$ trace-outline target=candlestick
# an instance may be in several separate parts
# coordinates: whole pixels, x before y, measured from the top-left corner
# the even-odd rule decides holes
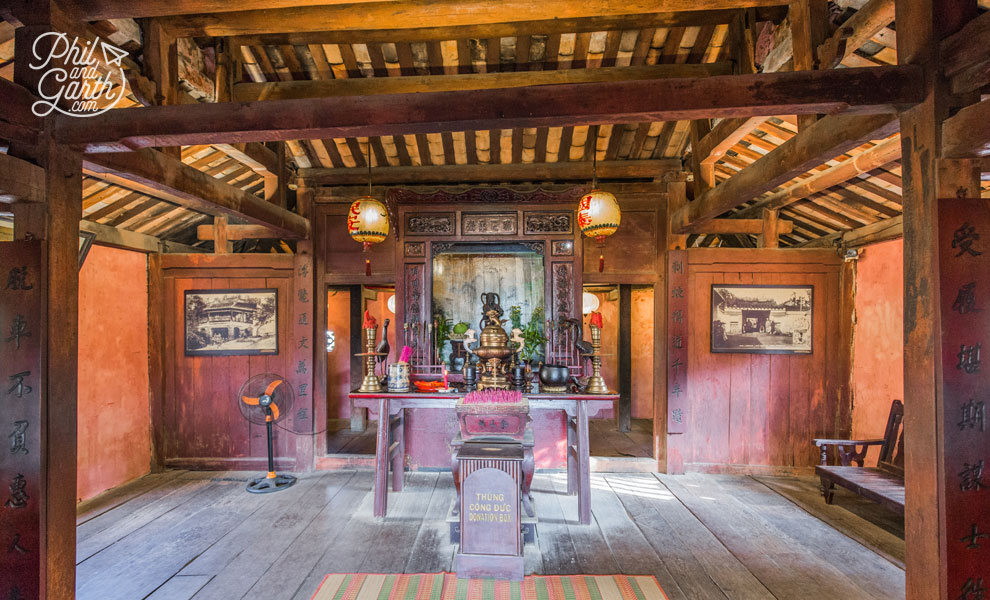
[[[591,334],[591,342],[593,349],[591,357],[593,371],[591,376],[585,389],[585,393],[592,394],[609,394],[610,392],[601,374],[601,359],[600,355],[601,341],[601,328],[592,323],[589,327]]]
[[[366,344],[366,352],[361,355],[365,357],[366,372],[358,392],[363,393],[374,393],[383,391],[381,384],[375,373],[375,357],[376,359],[375,344],[377,327],[372,328],[364,328]]]
[[[448,389],[448,375],[447,371],[446,366],[444,363],[442,366],[443,383],[443,387],[445,390]]]

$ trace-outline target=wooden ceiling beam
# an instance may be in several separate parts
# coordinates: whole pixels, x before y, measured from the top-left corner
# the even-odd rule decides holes
[[[863,152],[842,161],[835,165],[817,173],[757,202],[733,216],[741,219],[752,218],[760,214],[763,209],[779,209],[849,180],[899,159],[901,155],[901,138],[897,136],[883,142]]]
[[[701,139],[693,151],[697,154],[699,165],[712,165],[723,157],[728,150],[761,125],[769,117],[763,116],[724,119],[714,126],[711,131]]]
[[[977,158],[990,155],[990,99],[962,108],[958,113],[944,121],[942,127],[942,157],[947,158]]]
[[[798,246],[808,248],[839,246],[843,248],[853,248],[903,237],[903,218],[901,215],[850,230],[836,232],[804,243]]]
[[[205,251],[199,248],[165,240],[145,234],[117,228],[86,220],[80,220],[80,229],[97,234],[94,240],[97,244],[147,253],[201,253]]]
[[[378,0],[244,0],[234,3],[224,0],[63,0],[62,8],[81,20],[92,21],[126,18],[138,18],[267,10],[281,10],[335,6],[360,11],[370,9],[369,4],[378,3],[395,5],[404,3]],[[724,10],[755,6],[774,8],[781,1],[757,0],[709,0],[705,2],[691,2],[687,0],[665,2],[664,9],[670,11],[696,11],[699,7],[709,10]],[[468,3],[458,2],[446,4],[463,5]],[[497,3],[475,3],[483,6]]]
[[[501,89],[321,98],[259,102],[163,106],[111,111],[85,119],[58,116],[54,136],[58,143],[83,146],[89,152],[124,151],[140,147],[186,145],[273,140],[321,139],[507,128],[689,120],[699,118],[836,112],[889,113],[899,106],[920,102],[921,68],[909,66],[598,83],[568,84]]]
[[[895,0],[870,0],[842,25],[817,48],[817,56],[820,69],[827,69],[836,67],[863,45],[893,21],[895,17]]]
[[[145,149],[136,152],[112,153],[85,156],[83,163],[84,169],[104,176],[127,187],[199,212],[214,215],[228,215],[270,228],[284,237],[306,239],[310,232],[310,224],[307,219],[228,184],[223,183],[159,151]]]
[[[898,123],[888,115],[863,116],[857,115],[836,115],[823,118],[716,187],[709,190],[673,216],[672,228],[679,233],[701,227],[704,223],[789,181],[815,167],[866,142],[887,137],[897,130]],[[820,71],[833,74],[842,70]]]
[[[648,80],[667,78],[685,78],[727,75],[733,71],[730,62],[703,64],[680,64],[564,70],[481,73],[450,75],[387,77],[247,83],[239,83],[234,86],[233,100],[237,102],[249,102],[263,100],[281,100],[341,96],[369,96],[373,95],[512,88],[539,85]]]
[[[371,177],[374,184],[477,183],[532,181],[590,181],[591,166],[587,160],[578,162],[499,164],[448,165],[435,166],[383,167],[373,169]],[[648,179],[658,177],[669,171],[680,171],[682,167],[680,159],[659,159],[655,160],[620,160],[599,162],[597,167],[599,179]],[[368,171],[364,168],[315,168],[299,170],[298,175],[308,186],[331,185],[359,185],[368,183]]]
[[[666,13],[699,12],[699,4],[706,10],[730,10],[748,7],[778,5],[781,0],[707,0],[703,3],[693,0],[665,0],[662,4],[649,0],[601,0],[591,3],[574,2],[570,0],[544,0],[538,3],[527,0],[485,0],[479,1],[421,0],[392,2],[367,2],[358,6],[345,4],[314,6],[294,6],[290,4],[271,2],[253,10],[242,10],[215,15],[212,10],[201,13],[163,17],[163,21],[176,35],[185,37],[246,35],[281,32],[302,32],[326,29],[329,23],[334,30],[365,30],[372,23],[376,29],[405,30],[437,26],[487,26],[510,22],[549,21],[555,19],[570,19],[612,17],[660,12],[659,7]],[[184,3],[164,0],[158,4],[180,5]],[[236,8],[242,8],[242,3],[235,3]]]
[[[46,178],[45,169],[25,160],[6,154],[0,154],[0,203],[11,204],[17,202],[44,202],[46,197]]]
[[[730,10],[703,10],[684,12],[658,12],[612,16],[598,16],[579,18],[555,18],[531,21],[454,26],[444,25],[430,26],[413,29],[327,29],[327,24],[317,28],[310,27],[301,31],[294,30],[285,32],[248,35],[235,35],[226,38],[232,48],[239,46],[374,43],[401,43],[480,39],[495,39],[538,34],[553,37],[563,34],[602,31],[620,31],[634,29],[675,28],[729,23],[737,12]]]
[[[985,13],[969,23],[961,30],[941,43],[941,56],[943,74],[951,80],[952,93],[959,94],[978,90],[990,84],[990,44],[985,43],[990,35],[990,13]]]
[[[764,219],[746,219],[724,218],[722,219],[714,219],[687,232],[687,233],[708,234],[760,234],[764,232]],[[779,234],[788,234],[792,232],[794,225],[791,220],[779,219],[776,226]]]

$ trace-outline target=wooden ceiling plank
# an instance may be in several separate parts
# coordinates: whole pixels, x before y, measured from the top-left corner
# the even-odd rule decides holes
[[[128,181],[128,187],[141,186],[137,191],[145,191],[191,209],[210,214],[225,214],[271,227],[290,237],[307,238],[310,229],[308,220],[235,187],[224,184],[184,164],[179,160],[154,150],[147,149],[135,152],[116,154],[90,155],[84,158],[85,169]]]
[[[814,175],[796,183],[768,197],[761,199],[753,206],[746,209],[743,214],[739,214],[739,218],[753,217],[764,208],[771,209],[780,209],[789,204],[847,181],[862,174],[883,166],[901,157],[901,144],[900,137],[896,136]]]
[[[109,217],[122,210],[132,203],[142,198],[147,198],[138,192],[129,192],[128,194],[118,199],[99,209],[84,215],[85,218],[91,221],[98,222],[102,219]]]
[[[688,206],[683,207],[673,222],[679,227],[712,219],[729,210],[786,182],[816,166],[871,139],[884,138],[896,131],[897,121],[883,115],[869,116],[837,115],[821,119],[793,138],[726,181],[707,191]]]

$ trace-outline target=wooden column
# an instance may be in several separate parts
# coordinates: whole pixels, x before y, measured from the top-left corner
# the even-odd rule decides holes
[[[287,375],[291,380],[296,397],[295,411],[291,418],[293,422],[293,430],[301,434],[296,437],[297,470],[310,471],[314,468],[315,438],[313,432],[324,428],[314,424],[315,402],[323,400],[323,394],[317,392],[314,385],[315,360],[319,357],[325,360],[325,339],[322,331],[325,327],[316,327],[315,302],[326,302],[325,292],[317,294],[315,288],[315,275],[312,239],[297,241],[293,264],[293,310],[290,314],[295,343],[289,351],[293,353],[292,368]],[[297,195],[297,212],[310,219],[313,212],[313,191],[300,185]]]
[[[967,597],[956,582],[948,582],[947,548],[969,532],[946,531],[944,493],[947,466],[943,422],[959,416],[946,410],[941,390],[941,357],[939,305],[940,293],[954,293],[940,288],[937,229],[938,218],[937,197],[954,197],[959,193],[979,196],[978,179],[968,161],[940,161],[941,128],[953,101],[939,72],[939,41],[961,28],[977,14],[976,0],[897,0],[898,62],[922,65],[926,68],[925,100],[901,114],[900,126],[902,146],[904,255],[905,467],[906,497],[905,521],[907,596],[908,600],[928,600]],[[990,582],[990,577],[984,577],[984,586]]]
[[[19,499],[25,508],[0,508],[12,511],[29,511],[31,522],[18,524],[33,527],[33,531],[3,531],[14,536],[3,540],[3,565],[0,569],[0,595],[7,598],[73,599],[75,588],[75,537],[78,316],[78,238],[81,215],[82,179],[81,153],[52,143],[50,122],[33,146],[11,145],[10,154],[31,161],[45,169],[45,197],[42,203],[12,205],[15,240],[38,240],[33,263],[42,265],[41,272],[29,273],[25,283],[41,291],[24,309],[27,313],[34,306],[42,321],[28,324],[39,368],[8,372],[12,365],[6,361],[0,362],[5,393],[10,387],[10,377],[31,370],[22,381],[34,389],[21,388],[19,397],[4,393],[4,406],[19,405],[27,416],[28,451],[33,460],[20,471],[27,488],[37,492],[31,497]],[[15,31],[15,82],[34,92],[40,73],[27,67],[36,36],[56,29],[57,7],[46,2],[35,2],[21,20],[26,24]],[[8,553],[31,559],[26,567],[11,568],[7,560]],[[18,284],[11,282],[11,271],[0,273],[0,284],[9,290]],[[14,494],[17,481],[0,481],[0,490]],[[3,438],[16,428],[14,423],[4,422]],[[5,310],[3,318],[16,318]],[[3,321],[5,333],[12,323]]]
[[[628,284],[619,284],[619,293],[618,378],[618,390],[620,395],[617,418],[617,429],[621,432],[629,432],[631,428],[631,394],[632,380],[631,357],[631,331],[632,327],[631,318],[631,294],[632,286]]]
[[[178,103],[178,47],[175,35],[165,29],[157,19],[149,19],[142,22],[143,48],[143,64],[145,76],[155,83],[155,96],[154,101],[156,105],[173,105]],[[181,146],[159,148],[165,153],[176,158],[181,158]]]
[[[827,0],[796,0],[791,3],[789,12],[791,24],[794,71],[814,70],[819,68],[816,57],[817,49],[824,41],[827,36],[827,4]],[[803,130],[812,124],[818,119],[818,115],[797,115],[799,130]]]
[[[778,213],[777,209],[764,209],[763,214],[762,231],[760,235],[759,246],[763,248],[779,248]]]

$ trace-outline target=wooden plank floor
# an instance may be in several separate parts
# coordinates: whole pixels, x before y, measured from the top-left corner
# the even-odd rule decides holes
[[[285,598],[308,600],[328,572],[397,573],[451,571],[456,550],[448,541],[444,518],[455,496],[449,472],[407,473],[405,492],[389,496],[389,516],[383,521],[372,517],[372,473],[336,471],[306,474],[294,487],[276,494],[254,495],[243,490],[249,474],[234,472],[173,472],[148,476],[80,506],[77,530],[77,597],[84,600]],[[857,497],[837,489],[834,507],[814,499],[812,478],[713,475],[593,474],[592,525],[578,525],[576,497],[567,495],[564,474],[537,473],[533,487],[539,522],[536,544],[526,546],[525,563],[528,574],[653,574],[671,599],[830,598],[904,598],[903,526],[887,515],[866,510]]]

